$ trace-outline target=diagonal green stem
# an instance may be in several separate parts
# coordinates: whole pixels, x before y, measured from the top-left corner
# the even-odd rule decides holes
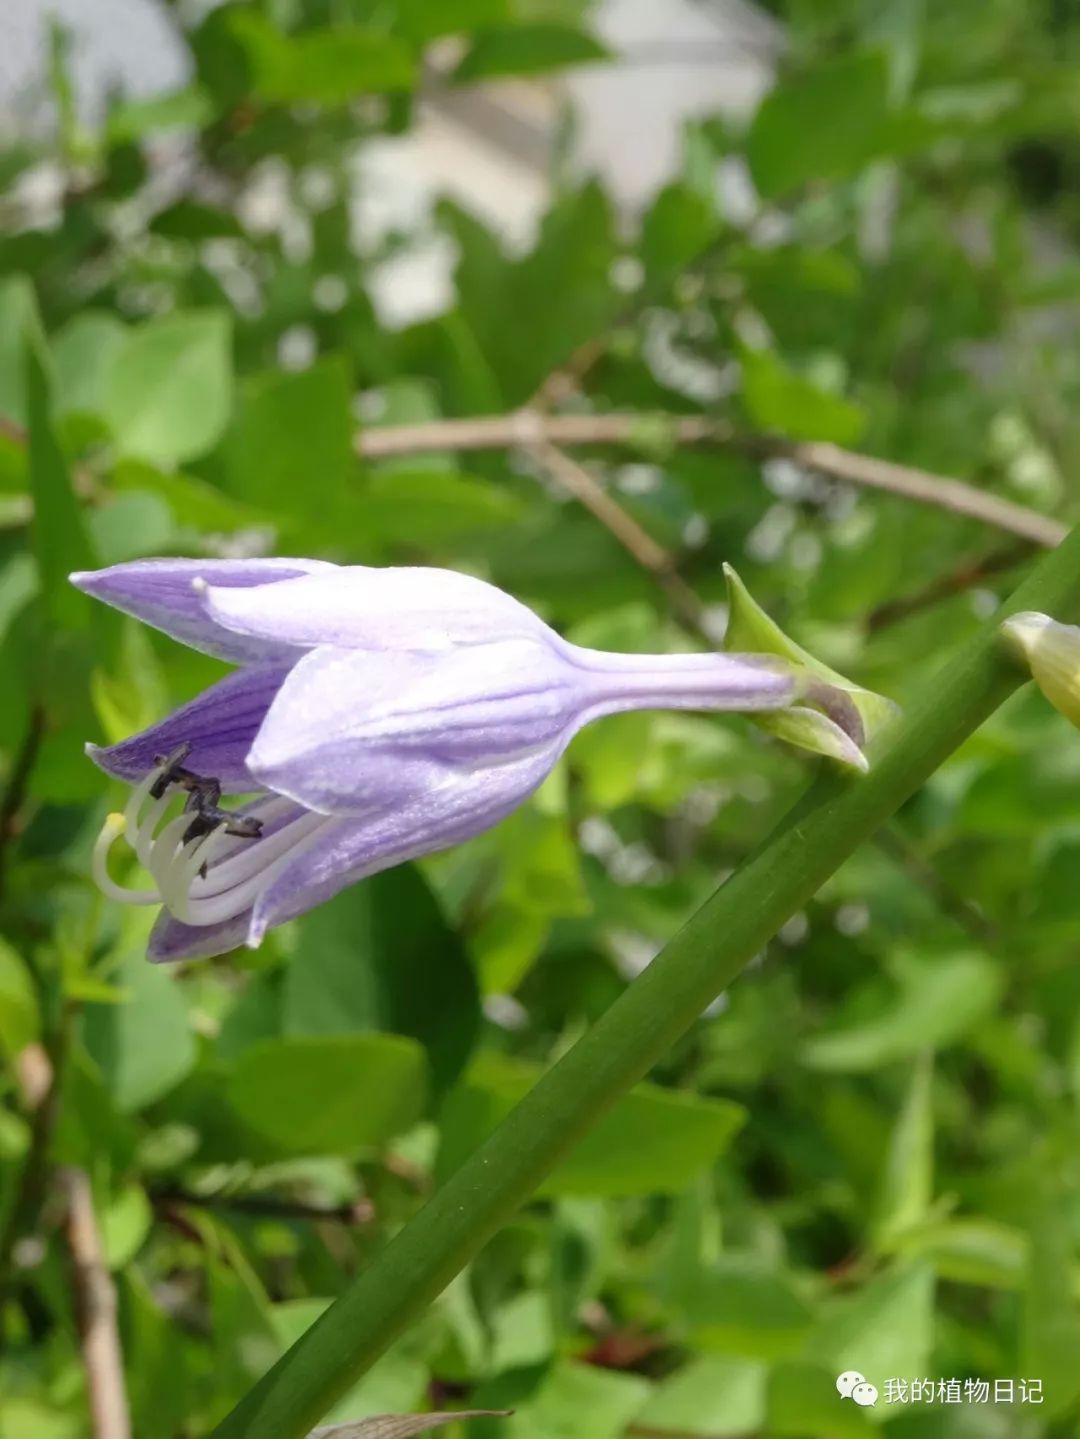
[[[663,952],[563,1059],[542,1078],[526,1098],[215,1431],[214,1439],[300,1439],[457,1273],[616,1099],[637,1082],[795,911],[805,904],[847,857],[880,827],[1022,681],[997,642],[996,626],[1007,613],[1034,608],[1067,620],[1080,616],[1080,526],[1038,565],[1003,608],[880,738],[869,776],[850,779],[836,772],[823,773],[774,832],[671,941]]]

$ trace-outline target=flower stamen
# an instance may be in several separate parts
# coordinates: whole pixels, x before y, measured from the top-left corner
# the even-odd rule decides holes
[[[180,767],[190,748],[185,746],[161,760],[133,789],[123,813],[109,814],[94,847],[93,874],[106,896],[124,903],[163,904],[178,920],[191,925],[210,925],[242,913],[303,845],[329,822],[325,816],[307,812],[280,796],[269,796],[243,812],[219,808],[220,784]],[[122,834],[158,888],[137,890],[118,885],[108,874],[107,859],[113,844]],[[188,796],[180,813],[165,817],[180,793]],[[266,824],[277,825],[268,835],[262,835]]]
[[[94,846],[92,857],[92,874],[99,888],[108,898],[124,903],[140,905],[158,904],[162,902],[162,894],[156,889],[136,890],[117,884],[108,873],[107,860],[113,844],[128,829],[125,814],[114,812],[108,815]]]

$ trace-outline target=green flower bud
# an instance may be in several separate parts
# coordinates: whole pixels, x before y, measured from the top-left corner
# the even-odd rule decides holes
[[[1001,633],[1009,649],[1029,670],[1037,686],[1050,703],[1075,725],[1080,727],[1080,628],[1055,621],[1047,615],[1035,612],[1021,612],[1010,617],[1001,624]]]
[[[814,657],[788,637],[754,600],[733,568],[725,564],[730,616],[723,644],[726,651],[779,655],[805,676],[804,703],[778,712],[753,716],[753,721],[762,729],[795,746],[824,756],[863,773],[869,768],[863,746],[898,709],[890,699],[858,686]]]

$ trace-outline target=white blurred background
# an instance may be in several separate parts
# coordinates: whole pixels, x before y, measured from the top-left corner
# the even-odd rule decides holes
[[[612,63],[581,68],[552,84],[514,82],[446,92],[426,102],[419,122],[406,136],[365,144],[355,198],[357,226],[372,240],[391,229],[417,229],[439,195],[449,195],[498,230],[510,246],[527,245],[548,199],[548,163],[555,133],[569,100],[574,117],[571,144],[573,160],[584,172],[597,174],[622,209],[633,214],[680,165],[684,121],[708,114],[748,114],[770,83],[783,35],[770,19],[741,0],[602,0],[593,13],[593,28],[617,57]],[[0,120],[9,125],[41,113],[49,20],[59,21],[72,34],[71,63],[80,113],[92,123],[112,86],[135,98],[178,88],[186,82],[185,57],[165,9],[152,0],[0,0]],[[447,299],[452,255],[444,242],[435,237],[380,269],[373,298],[388,321],[401,324],[442,309]],[[740,176],[717,176],[731,204],[738,203]],[[274,205],[272,176],[262,202]],[[207,0],[195,0],[192,10],[210,9]]]

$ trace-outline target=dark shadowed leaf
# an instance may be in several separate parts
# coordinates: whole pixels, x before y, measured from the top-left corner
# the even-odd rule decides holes
[[[298,949],[286,973],[284,999],[284,1031],[297,1035],[324,1035],[383,1029],[412,1036],[426,1047],[436,1089],[441,1090],[457,1079],[478,1035],[479,1007],[476,982],[466,952],[417,868],[405,865],[371,877],[309,914],[300,922]]]

